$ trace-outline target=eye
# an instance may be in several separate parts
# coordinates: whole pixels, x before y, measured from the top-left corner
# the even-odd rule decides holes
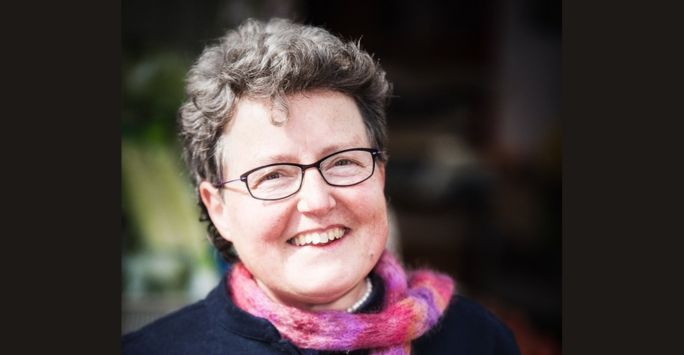
[[[249,175],[248,182],[250,189],[263,188],[274,188],[291,183],[297,180],[299,173],[299,168],[291,166],[276,165],[263,168],[255,171]]]
[[[280,172],[274,172],[270,173],[261,178],[261,181],[272,180],[280,178],[281,176]]]
[[[355,164],[357,163],[349,159],[343,158],[344,159],[340,159],[334,162],[334,166],[343,166],[348,165]]]
[[[284,177],[284,175],[279,171],[271,171],[259,177],[256,180],[254,185],[257,186],[267,183],[273,183],[280,179]]]

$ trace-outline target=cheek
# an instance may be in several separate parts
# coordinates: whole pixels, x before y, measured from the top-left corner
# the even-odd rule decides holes
[[[269,243],[276,242],[280,242],[288,222],[287,215],[287,211],[276,206],[265,206],[259,201],[255,200],[236,204],[229,210],[230,216],[230,221],[231,239],[240,253],[240,250],[254,249],[264,251],[263,246]]]
[[[388,225],[387,206],[385,197],[382,189],[382,185],[378,181],[364,189],[359,189],[354,198],[355,202],[351,206],[351,210],[367,227],[384,236],[383,232],[387,231]]]
[[[358,230],[360,238],[357,245],[363,252],[359,255],[359,267],[363,267],[363,272],[367,272],[374,267],[378,259],[387,245],[389,234],[388,218],[386,201],[383,194],[371,195],[366,194],[362,196],[362,202],[356,205],[355,213],[358,221],[362,227]],[[373,198],[368,197],[373,196]]]

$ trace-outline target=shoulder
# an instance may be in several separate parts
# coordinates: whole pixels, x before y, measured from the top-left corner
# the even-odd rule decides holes
[[[122,337],[122,354],[127,355],[143,354],[148,355],[200,354],[239,353],[268,354],[280,351],[281,345],[279,333],[267,320],[255,317],[237,308],[231,301],[226,288],[225,277],[209,294],[205,299],[185,307],[161,318],[135,332],[127,334]]]
[[[208,336],[207,311],[204,301],[199,301],[167,315],[136,331],[122,336],[122,353],[127,355],[140,354],[184,354],[196,352],[198,344],[205,344]]]
[[[513,335],[509,328],[493,314],[476,302],[460,295],[456,295],[452,299],[450,304],[443,316],[435,327],[414,342],[415,354],[441,354],[445,353],[454,354],[502,354],[519,355],[519,351]]]

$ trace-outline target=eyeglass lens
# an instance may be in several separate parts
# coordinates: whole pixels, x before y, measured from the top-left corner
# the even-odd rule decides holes
[[[284,198],[298,191],[303,180],[303,169],[296,165],[282,164],[269,166],[251,172],[247,177],[247,184],[251,193],[255,198],[266,199],[273,199]],[[335,186],[347,186],[356,184],[370,177],[374,170],[374,161],[373,156],[369,151],[354,150],[337,153],[329,157],[319,163],[320,171],[325,181],[329,184]]]

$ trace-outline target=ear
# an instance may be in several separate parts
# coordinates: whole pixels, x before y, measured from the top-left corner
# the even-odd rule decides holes
[[[201,200],[208,212],[210,219],[222,237],[231,242],[229,235],[230,235],[228,225],[225,204],[221,194],[220,190],[207,181],[202,181],[198,187]]]

